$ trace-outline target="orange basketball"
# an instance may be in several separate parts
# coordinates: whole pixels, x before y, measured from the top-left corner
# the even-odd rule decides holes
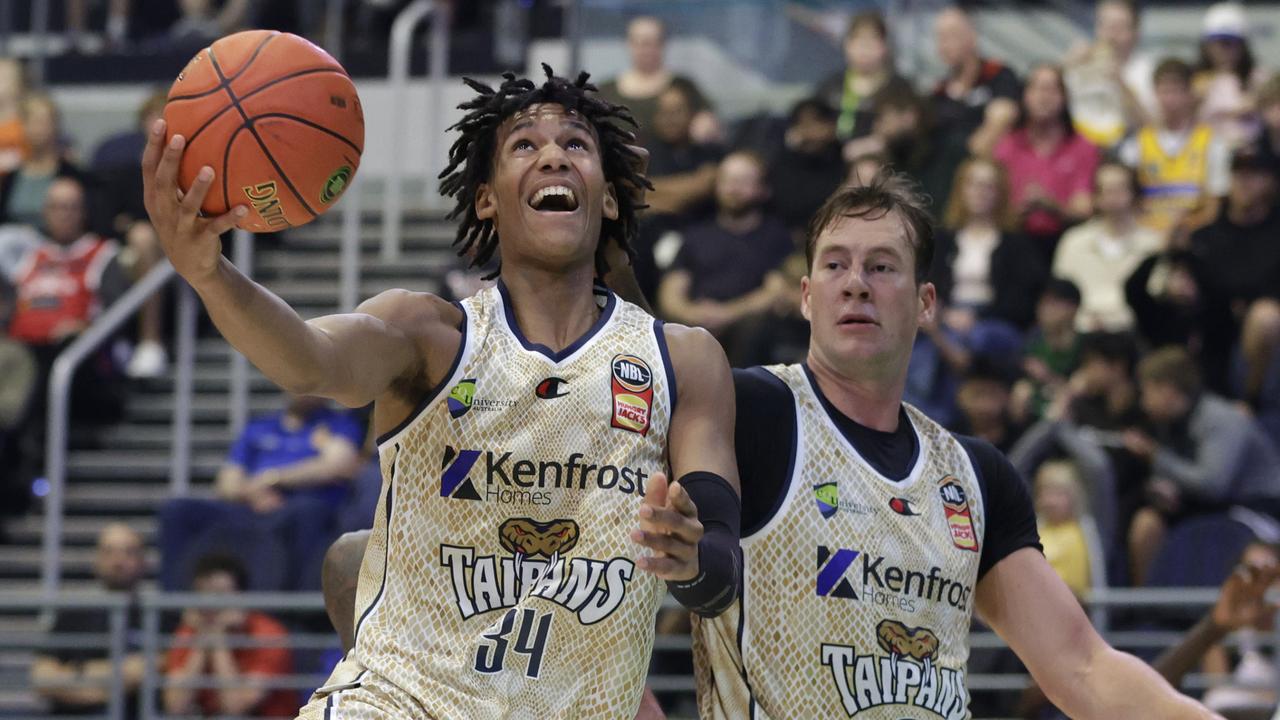
[[[170,89],[164,113],[169,137],[181,133],[187,141],[179,172],[179,187],[189,188],[202,166],[212,166],[216,178],[201,208],[206,215],[217,216],[242,203],[251,209],[238,226],[253,232],[276,231],[305,224],[332,206],[352,179],[358,167],[364,143],[364,119],[356,89],[342,66],[322,49],[299,36],[259,29],[226,36],[198,53],[184,68]]]

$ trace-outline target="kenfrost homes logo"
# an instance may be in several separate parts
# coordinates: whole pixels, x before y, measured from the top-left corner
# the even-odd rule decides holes
[[[566,460],[536,460],[516,458],[512,452],[460,449],[446,446],[443,453],[440,496],[455,499],[484,500],[506,504],[550,505],[554,490],[614,490],[643,497],[648,474],[643,468],[590,464],[583,453],[571,453]]]
[[[817,571],[815,589],[817,596],[857,601],[891,609],[915,613],[925,602],[945,605],[965,613],[969,612],[972,587],[945,576],[940,566],[933,566],[926,572],[895,565],[884,557],[872,553],[844,548],[835,548],[819,545],[817,549]]]
[[[832,481],[813,486],[814,497],[818,509],[822,517],[828,519],[832,517],[840,510],[859,515],[874,515],[877,510],[866,504],[847,500],[842,502],[839,497],[839,487],[837,482]]]
[[[447,398],[447,404],[449,412],[452,418],[457,419],[465,415],[474,408],[482,412],[508,409],[518,404],[513,400],[495,400],[477,396],[477,382],[475,378],[461,380],[451,389]]]

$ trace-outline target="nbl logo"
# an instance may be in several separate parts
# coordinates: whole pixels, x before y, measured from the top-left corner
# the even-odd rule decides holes
[[[620,354],[614,357],[611,363],[612,427],[646,435],[650,425],[650,415],[653,399],[652,371],[644,360],[634,355]]]

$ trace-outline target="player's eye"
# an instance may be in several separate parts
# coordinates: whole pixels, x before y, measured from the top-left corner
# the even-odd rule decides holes
[[[566,148],[573,149],[586,150],[588,149],[588,145],[586,141],[580,138],[570,138],[566,143]]]
[[[526,139],[521,139],[514,142],[512,146],[512,150],[535,150],[536,148],[530,140]]]

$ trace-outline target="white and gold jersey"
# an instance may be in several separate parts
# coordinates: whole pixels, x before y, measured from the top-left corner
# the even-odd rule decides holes
[[[418,707],[400,709],[407,716],[440,720],[498,718],[631,718],[638,707],[652,649],[655,616],[666,589],[661,581],[635,567],[638,546],[629,539],[649,476],[666,469],[666,445],[675,389],[661,324],[642,310],[598,288],[601,317],[585,337],[557,354],[523,338],[504,288],[499,284],[461,303],[465,318],[462,347],[446,382],[412,417],[379,442],[384,484],[358,585],[355,650],[335,669],[329,685],[337,689],[371,673],[413,698]]]
[[[961,720],[969,717],[966,675],[969,630],[986,520],[977,474],[965,449],[950,433],[908,405],[905,412],[918,438],[918,454],[909,476],[900,483],[885,478],[863,459],[833,422],[804,367],[793,365],[766,368],[789,386],[796,403],[795,453],[786,494],[768,522],[743,539],[744,573],[742,599],[726,613],[711,620],[695,618],[695,661],[701,717],[710,720],[853,717],[862,720]]]

